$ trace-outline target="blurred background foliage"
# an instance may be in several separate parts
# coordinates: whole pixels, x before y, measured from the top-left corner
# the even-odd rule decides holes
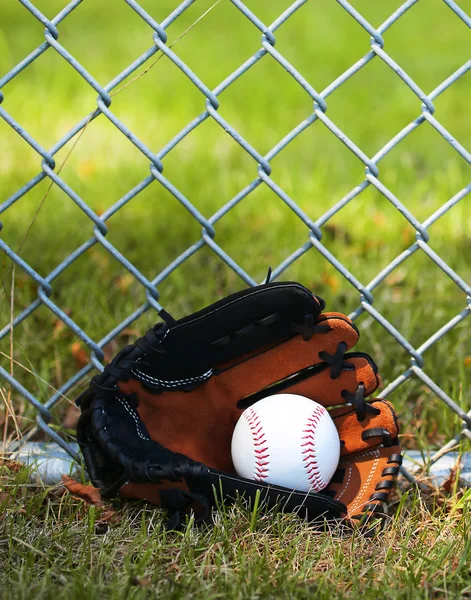
[[[50,148],[96,106],[96,92],[51,48],[4,87],[3,107],[45,148]],[[327,98],[329,118],[371,157],[421,112],[420,101],[378,56]],[[257,177],[257,163],[216,123],[209,118],[164,158],[165,175],[208,218]],[[337,2],[308,1],[276,33],[276,47],[319,92],[370,50],[369,36]],[[313,111],[312,100],[276,61],[268,55],[221,94],[219,113],[263,155]],[[364,165],[321,123],[317,121],[272,160],[273,179],[315,221],[364,178]],[[2,238],[44,277],[93,234],[90,219],[56,186],[46,179],[2,214]],[[150,280],[201,237],[201,225],[156,181],[110,219],[108,239]],[[469,183],[471,168],[427,122],[406,138],[379,164],[381,180],[421,222]],[[212,89],[261,47],[260,33],[230,1],[197,0],[168,29],[168,44],[178,40],[173,50]],[[414,229],[378,191],[370,187],[322,226],[324,245],[365,285],[416,239]],[[98,243],[54,281],[52,299],[96,342],[145,301],[144,289]],[[152,45],[152,30],[125,2],[84,0],[59,26],[59,41],[103,86]],[[385,34],[385,50],[428,94],[469,59],[469,29],[441,0],[415,4]],[[262,184],[216,224],[216,242],[257,281],[308,240],[308,229],[275,194]],[[131,75],[113,97],[111,110],[155,153],[205,108],[205,98],[174,64],[164,57],[138,79]],[[466,306],[466,296],[425,254],[418,252],[392,273],[374,292],[375,306],[416,348]],[[62,178],[100,215],[149,174],[148,160],[102,115],[89,124],[61,170]],[[48,309],[40,307],[0,344],[0,363],[43,402],[89,360],[88,351]],[[244,282],[208,248],[203,248],[158,285],[162,305],[178,318],[244,286]],[[459,429],[460,420],[417,380],[407,382],[391,396],[401,415],[406,446],[438,445]],[[425,370],[463,409],[470,409],[471,346],[468,319],[425,353]],[[327,300],[327,309],[349,313],[359,306],[359,293],[313,248],[283,273],[282,278],[299,281]],[[430,228],[430,245],[464,280],[471,281],[471,214],[468,196]],[[0,77],[44,41],[44,27],[18,2],[7,2],[0,9]],[[4,121],[0,120],[0,198],[3,202],[41,170],[41,158]],[[409,355],[371,318],[363,314],[357,322],[362,332],[359,349],[374,354],[386,384],[409,367]],[[435,101],[436,117],[465,148],[471,148],[469,113],[471,74],[470,70]],[[38,296],[35,282],[3,256],[1,276],[0,325],[5,326]],[[357,0],[351,4],[377,28],[400,5],[399,0]],[[157,315],[151,309],[106,348],[107,358],[154,323]],[[286,0],[252,0],[247,5],[267,25],[291,4]],[[3,400],[13,400],[20,429],[26,431],[33,425],[34,411],[6,385]],[[178,6],[177,0],[140,0],[140,4],[159,22]],[[79,388],[61,403],[54,420],[57,428],[72,427],[74,413],[71,402]],[[64,0],[35,0],[35,5],[51,19],[67,4]],[[73,146],[71,141],[54,157],[60,166]],[[159,57],[157,53],[137,73],[145,71]],[[471,14],[471,0],[459,4]],[[211,6],[204,18],[178,39]]]

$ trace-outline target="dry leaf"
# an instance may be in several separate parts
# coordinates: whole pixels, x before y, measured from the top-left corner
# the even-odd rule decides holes
[[[151,582],[150,580],[146,578],[142,578],[142,579],[135,576],[131,576],[130,580],[130,584],[134,586],[146,586],[150,584]]]
[[[403,300],[403,292],[402,288],[398,287],[393,287],[392,290],[392,301],[395,303],[401,303]]]
[[[109,508],[106,508],[100,515],[98,521],[98,523],[108,523],[112,522],[115,523],[120,521],[122,517],[122,516],[113,509]]]
[[[168,573],[166,574],[170,574],[173,572],[181,573],[180,572],[181,570],[178,564],[174,563],[171,563],[168,567],[166,572]]]
[[[3,504],[5,501],[8,505],[12,497],[10,493],[5,491],[0,490],[0,504]]]
[[[403,240],[406,244],[410,244],[413,240],[413,232],[411,228],[409,227],[405,227],[402,232],[401,236]]]
[[[330,288],[333,292],[337,292],[340,286],[338,278],[334,275],[331,275],[326,272],[324,272],[321,276],[321,280],[323,284]]]
[[[100,489],[94,487],[94,486],[82,484],[71,477],[67,475],[62,475],[62,482],[66,489],[76,498],[80,499],[89,504],[95,505],[99,507],[104,506],[104,503],[101,497]]]
[[[79,162],[77,166],[77,171],[81,179],[87,179],[94,174],[96,170],[96,166],[94,161],[89,159],[84,159]]]
[[[376,226],[377,227],[381,228],[385,226],[386,222],[386,220],[384,214],[378,211],[376,211],[373,216],[373,219]]]
[[[59,338],[62,332],[68,328],[68,327],[62,320],[58,319],[56,319],[53,326],[52,339],[55,341]],[[67,316],[71,316],[72,312],[71,308],[67,308],[63,310]]]
[[[381,248],[385,246],[385,242],[381,239],[373,239],[371,238],[367,240],[365,245],[367,249],[376,249]]]
[[[110,261],[110,257],[108,253],[104,250],[100,250],[100,248],[94,247],[89,250],[88,254],[90,258],[98,267],[104,271],[108,268]]]
[[[118,513],[112,508],[106,505],[101,496],[100,490],[91,485],[86,485],[79,482],[67,475],[62,475],[62,480],[64,488],[68,490],[74,498],[82,501],[87,504],[93,505],[101,509],[97,515],[97,519],[95,525],[95,533],[99,535],[105,534],[108,530],[108,525],[117,523],[122,520],[122,515]]]
[[[104,357],[104,362],[107,363],[111,361],[118,352],[120,348],[116,340],[113,340],[105,346],[103,347]]]
[[[342,239],[348,244],[352,243],[352,238],[350,233],[347,228],[340,225],[338,225],[331,223],[327,223],[329,224],[324,225],[322,229],[330,235],[331,235],[334,240]]]
[[[12,473],[16,473],[20,471],[20,470],[23,466],[20,462],[6,458],[0,458],[0,466],[4,466],[9,469]]]
[[[461,461],[459,457],[456,463],[452,469],[451,468],[450,474],[446,481],[442,484],[443,489],[448,493],[451,493],[453,489],[456,482],[457,476],[460,469],[461,463]]]
[[[75,429],[80,415],[80,411],[76,405],[70,404],[68,407],[62,423],[63,427],[67,429]]]
[[[141,336],[141,332],[138,331],[138,330],[130,328],[126,328],[119,334],[121,338],[122,337],[139,337]]]
[[[122,293],[126,293],[129,289],[135,280],[133,276],[129,273],[125,273],[125,274],[119,276],[115,279],[115,283],[118,288]]]
[[[70,348],[72,355],[75,360],[77,367],[80,369],[87,365],[90,361],[89,357],[87,353],[83,347],[82,348],[81,342],[77,341],[72,344]]]
[[[406,278],[407,273],[406,270],[402,269],[397,269],[387,277],[385,281],[388,285],[394,286],[395,285],[399,285],[403,284]]]

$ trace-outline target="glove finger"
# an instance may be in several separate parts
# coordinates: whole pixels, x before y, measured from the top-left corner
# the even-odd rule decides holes
[[[178,381],[200,380],[215,364],[231,360],[269,344],[277,343],[298,332],[305,332],[305,326],[311,330],[315,320],[325,305],[324,301],[301,285],[294,282],[273,282],[258,287],[241,290],[175,322],[171,323],[169,327],[157,325],[135,343],[147,354],[146,360],[150,365],[149,373],[155,378]]]
[[[353,370],[344,370],[337,379],[332,379],[328,369],[313,373],[311,377],[285,387],[281,386],[277,391],[302,395],[311,399],[327,407],[344,404],[350,401],[349,395],[354,394],[360,384],[364,384],[364,395],[366,396],[376,391],[381,384],[381,380],[375,364],[367,354],[348,354],[344,357],[347,363],[353,366]]]
[[[301,335],[297,335],[283,342],[260,351],[256,354],[247,354],[230,363],[220,364],[215,371],[219,388],[224,392],[224,396],[229,396],[238,400],[255,394],[304,371],[307,378],[316,372],[329,368],[328,364],[320,357],[320,353],[325,357],[339,355],[333,361],[342,373],[344,352],[352,347],[358,341],[358,333],[347,317],[338,315],[331,317],[322,315],[320,323],[327,328],[313,333],[309,340],[304,340]],[[140,366],[134,365],[130,374],[142,383],[146,390],[159,392],[185,390],[193,383],[198,384],[187,379],[170,381],[164,381],[144,372]],[[119,388],[126,393],[130,393],[140,388],[122,381]],[[213,377],[199,384],[206,387]],[[146,402],[152,396],[146,395]],[[339,344],[343,345],[339,353]],[[329,370],[332,376],[332,364]],[[206,388],[205,396],[209,395]]]
[[[341,453],[342,456],[368,450],[382,445],[386,446],[390,445],[397,437],[399,431],[397,422],[397,418],[392,406],[388,401],[381,399],[376,399],[368,404],[375,409],[377,414],[366,414],[364,420],[359,421],[353,407],[341,407],[333,409],[329,413],[333,419],[338,431],[342,446]]]
[[[264,388],[308,368],[331,361],[331,369],[341,370],[343,355],[357,343],[359,336],[358,331],[345,315],[337,315],[323,318],[318,322],[314,322],[312,334],[307,340],[300,333],[286,340],[245,353],[230,361],[214,365],[212,370],[232,393],[234,397],[241,398],[259,391]],[[141,381],[146,388],[152,391],[187,389],[202,385],[211,377],[211,370],[201,376],[192,378],[167,380],[161,375],[157,378],[151,369],[134,363],[129,375]]]
[[[336,409],[333,413],[334,421],[338,427],[339,435],[343,445],[339,466],[327,489],[335,499],[344,503],[347,508],[347,514],[350,519],[364,521],[376,513],[385,513],[389,496],[397,477],[402,460],[401,451],[397,440],[398,428],[395,413],[389,401],[377,400],[372,403],[380,412],[376,415],[368,415],[363,422],[358,422],[355,413],[345,413],[345,409]]]

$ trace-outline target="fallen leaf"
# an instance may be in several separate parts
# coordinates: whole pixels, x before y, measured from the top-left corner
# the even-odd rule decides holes
[[[72,344],[70,348],[72,355],[75,360],[77,367],[80,369],[87,365],[90,361],[89,357],[87,353],[83,347],[82,348],[81,342],[77,341]]]
[[[395,303],[399,303],[403,302],[403,292],[402,288],[396,286],[392,288],[392,301]]]
[[[384,227],[386,223],[386,220],[384,214],[379,211],[375,211],[373,218],[375,225],[380,228]]]
[[[62,320],[58,319],[57,318],[55,322],[54,323],[52,335],[52,339],[55,341],[59,338],[62,332],[68,328],[68,326]],[[68,308],[64,309],[64,311],[67,316],[71,316],[72,312],[72,310]]]
[[[130,273],[126,273],[124,274],[119,276],[115,278],[115,283],[118,288],[122,293],[126,293],[129,289],[135,280],[135,278]]]
[[[442,485],[443,489],[448,493],[451,493],[456,482],[457,477],[461,466],[461,461],[459,457],[457,461],[451,470],[449,476],[446,481]]]
[[[121,520],[122,516],[113,509],[109,508],[106,508],[99,516],[98,523],[107,523],[111,522],[115,523]]]
[[[411,227],[405,227],[402,232],[401,236],[403,240],[406,244],[410,244],[412,242],[413,238],[413,231],[409,228]]]
[[[74,497],[82,500],[85,502],[100,507],[105,505],[101,497],[101,494],[99,489],[93,486],[80,483],[73,478],[67,475],[62,475],[62,481],[64,486]]]
[[[4,502],[8,505],[12,498],[11,494],[8,492],[0,490],[0,504],[3,504]]]
[[[104,357],[104,359],[103,359],[105,363],[109,363],[118,352],[119,351],[119,347],[116,341],[117,340],[112,340],[110,343],[103,347]]]
[[[122,515],[105,503],[102,498],[100,490],[91,485],[86,485],[79,482],[67,475],[62,475],[63,489],[68,491],[75,499],[81,500],[86,504],[93,505],[100,509],[97,515],[95,526],[95,534],[102,535],[108,531],[109,525],[119,523],[122,519]]]
[[[12,473],[16,473],[20,471],[23,466],[20,462],[12,460],[6,458],[4,459],[0,459],[0,466],[4,466],[9,469]]]
[[[323,284],[330,288],[333,292],[337,292],[340,286],[338,278],[334,275],[331,275],[326,272],[324,272],[321,276],[321,280]]]
[[[174,563],[172,563],[168,566],[167,570],[167,574],[169,574],[173,571],[174,572],[180,573],[181,570],[178,564]]]
[[[89,159],[84,159],[79,162],[77,166],[77,171],[81,179],[87,179],[95,173],[96,169],[96,165],[94,161]]]
[[[130,579],[130,584],[134,586],[146,586],[150,584],[150,580],[145,578],[139,578],[135,576],[131,576]]]
[[[29,287],[31,283],[31,278],[25,274],[22,275],[18,276],[17,276],[15,280],[15,287],[18,289],[24,289],[25,287]]]
[[[80,411],[76,405],[70,404],[68,407],[62,423],[63,427],[67,429],[75,429],[80,415]]]
[[[367,240],[365,245],[367,249],[376,249],[384,247],[385,243],[383,240],[379,239],[371,239],[371,238]]]
[[[93,262],[102,270],[106,270],[109,265],[110,261],[110,257],[108,253],[103,249],[93,247],[87,252]]]
[[[385,280],[385,283],[392,286],[396,285],[400,285],[403,284],[406,278],[407,273],[405,269],[397,269],[389,275]]]
[[[350,233],[347,228],[337,224],[329,223],[325,225],[321,228],[331,236],[333,240],[343,239],[348,244],[352,243],[352,238]]]
[[[119,334],[121,338],[122,337],[139,337],[141,336],[141,332],[138,331],[138,330],[130,328],[126,328]]]

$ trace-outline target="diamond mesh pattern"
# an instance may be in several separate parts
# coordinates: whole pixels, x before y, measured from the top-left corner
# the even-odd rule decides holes
[[[411,377],[417,377],[464,422],[463,434],[471,438],[471,415],[458,406],[427,373],[423,354],[471,314],[471,288],[429,245],[429,228],[471,192],[471,184],[460,190],[422,223],[380,180],[380,161],[413,131],[427,123],[466,161],[471,164],[471,154],[448,132],[435,115],[434,101],[471,69],[471,60],[465,63],[431,92],[426,94],[386,50],[385,33],[419,0],[407,0],[376,29],[345,0],[336,0],[370,37],[370,50],[322,91],[316,90],[276,47],[277,30],[308,0],[295,1],[273,23],[266,25],[240,0],[230,1],[253,26],[254,35],[260,35],[260,49],[211,91],[167,44],[167,28],[196,0],[185,0],[159,24],[134,0],[123,0],[149,25],[149,49],[105,86],[100,85],[60,42],[60,25],[83,0],[73,0],[52,20],[47,19],[29,0],[19,0],[32,16],[43,24],[45,41],[0,79],[0,90],[41,55],[46,52],[54,52],[67,61],[97,94],[97,108],[79,122],[49,150],[42,147],[27,130],[0,106],[0,117],[37,152],[40,169],[37,175],[0,205],[1,214],[46,178],[52,181],[80,208],[90,221],[91,238],[66,257],[51,273],[40,274],[1,239],[0,247],[10,260],[27,273],[38,285],[37,298],[13,320],[14,328],[43,305],[62,320],[89,349],[92,360],[45,402],[41,402],[16,379],[0,366],[0,375],[37,409],[37,424],[73,456],[73,450],[50,426],[52,408],[69,389],[94,369],[103,370],[103,348],[148,309],[161,310],[158,287],[171,273],[206,245],[247,284],[253,286],[256,282],[235,259],[225,252],[216,240],[217,224],[224,216],[260,186],[267,186],[292,210],[308,229],[308,240],[274,269],[272,277],[277,278],[295,261],[308,252],[319,252],[359,293],[359,307],[350,315],[354,319],[368,312],[410,356],[410,366],[381,393],[385,397]],[[100,115],[109,120],[149,161],[150,174],[99,217],[56,171],[55,155],[91,121]],[[190,81],[201,94],[202,112],[156,153],[150,149],[114,114],[111,92],[156,53],[163,53]],[[317,122],[318,127],[324,126],[346,146],[366,168],[364,180],[315,221],[311,220],[302,209],[271,177],[271,161],[305,130]],[[107,238],[107,220],[150,185],[161,185],[173,195],[202,227],[201,238],[150,281]],[[264,156],[219,113],[220,94],[261,60],[273,60],[280,64],[312,100],[313,111]],[[187,136],[207,119],[211,119],[230,135],[253,160],[254,179],[213,215],[206,219],[192,202],[164,174],[165,157]],[[384,62],[417,97],[417,118],[401,130],[372,157],[368,156],[327,115],[329,96],[373,60]],[[416,241],[366,284],[359,281],[323,243],[323,228],[330,219],[370,187],[376,188],[403,216],[416,231]],[[54,280],[84,253],[98,243],[145,288],[146,301],[100,340],[93,339],[54,301]],[[416,348],[374,306],[376,287],[416,252],[422,252],[449,277],[463,294],[463,310]],[[455,16],[471,28],[471,18],[452,0],[443,0]],[[0,339],[9,335],[11,325],[7,324],[0,332]],[[450,448],[459,436],[442,449]],[[0,105],[5,97],[0,91]]]

